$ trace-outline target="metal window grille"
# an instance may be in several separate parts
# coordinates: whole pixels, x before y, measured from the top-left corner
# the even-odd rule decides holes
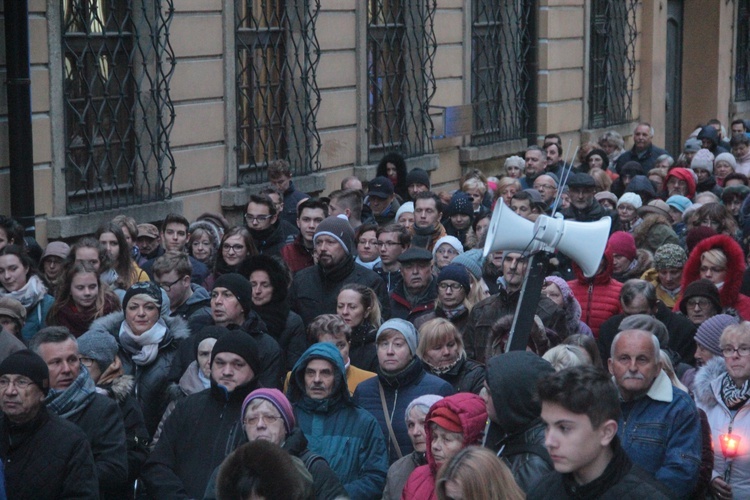
[[[295,175],[307,174],[320,169],[319,155],[321,143],[315,119],[320,105],[320,95],[316,81],[316,73],[320,52],[315,26],[320,8],[320,0],[236,0],[236,51],[237,159],[239,184],[261,183],[267,179],[266,168],[269,162],[281,159],[288,161]]]
[[[62,0],[62,47],[64,82],[64,95],[67,210],[68,214],[85,213],[166,199],[171,196],[175,167],[169,140],[175,117],[169,91],[169,83],[173,74],[175,57],[169,39],[169,30],[174,11],[172,0]]]
[[[472,103],[474,107],[474,132],[471,139],[473,145],[481,145],[525,137],[529,118],[526,96],[530,80],[527,64],[533,42],[530,27],[530,16],[534,15],[533,0],[472,0],[472,50],[471,75]]]
[[[417,156],[432,151],[431,139],[434,129],[429,112],[429,104],[436,90],[433,68],[434,56],[437,45],[434,33],[435,0],[421,0],[412,2],[405,0],[367,0],[367,49],[369,161],[376,161],[386,153],[396,151],[407,157]]]
[[[632,108],[635,67],[635,46],[637,34],[636,17],[637,0],[594,0],[591,5],[590,56],[589,65],[590,69],[589,98],[589,127],[598,128],[629,122],[632,118]]]
[[[735,81],[735,101],[746,101],[750,100],[750,0],[740,0],[739,4],[737,21],[736,25],[737,33],[737,39]]]

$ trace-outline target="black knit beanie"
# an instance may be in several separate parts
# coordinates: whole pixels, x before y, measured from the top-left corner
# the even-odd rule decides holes
[[[232,353],[237,355],[244,359],[250,366],[257,377],[260,372],[259,352],[257,342],[247,333],[243,331],[230,331],[229,333],[222,336],[218,339],[213,348],[211,356],[211,366],[217,354],[224,352]]]
[[[0,365],[0,376],[9,374],[25,376],[40,388],[46,396],[49,389],[49,373],[47,365],[43,359],[38,355],[30,350],[26,349],[14,353],[7,357]]]
[[[153,282],[149,281],[144,282],[136,282],[127,290],[122,301],[122,308],[125,310],[130,299],[137,295],[144,294],[153,298],[157,303],[159,308],[161,308],[162,302],[162,295],[161,288]]]
[[[252,288],[248,280],[243,276],[237,273],[227,273],[221,275],[215,282],[214,289],[218,287],[226,288],[234,294],[246,314],[252,309]]]

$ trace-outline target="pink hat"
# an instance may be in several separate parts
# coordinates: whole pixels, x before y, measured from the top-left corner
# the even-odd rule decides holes
[[[608,241],[608,247],[611,251],[611,253],[621,255],[632,261],[636,258],[636,245],[633,236],[629,233],[622,231],[617,231],[611,235]]]

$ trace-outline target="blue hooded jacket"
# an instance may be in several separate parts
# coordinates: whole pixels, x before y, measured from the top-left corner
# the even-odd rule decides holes
[[[290,379],[288,396],[293,405],[298,425],[308,440],[308,448],[325,458],[344,486],[351,499],[380,499],[384,488],[388,465],[386,447],[382,432],[375,418],[352,401],[346,382],[344,363],[338,349],[330,343],[316,343],[306,350],[294,366]],[[312,399],[305,394],[305,370],[309,362],[319,358],[329,362],[334,366],[334,383],[331,395],[323,400]]]

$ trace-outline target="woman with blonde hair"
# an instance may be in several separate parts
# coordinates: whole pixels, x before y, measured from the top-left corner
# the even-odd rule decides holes
[[[523,500],[525,496],[507,466],[489,449],[476,446],[469,446],[458,452],[439,472],[436,484],[436,492],[439,500],[457,499],[459,498],[477,500]]]
[[[461,334],[453,323],[443,318],[435,318],[423,324],[419,331],[419,341],[416,352],[423,365],[425,371],[439,377],[451,384],[456,392],[471,392],[477,394],[481,391],[485,378],[484,368],[481,364],[467,358]]]
[[[517,177],[508,176],[501,178],[498,182],[496,191],[497,197],[495,202],[500,199],[508,206],[510,206],[511,199],[516,193],[521,191],[522,187]]]
[[[377,353],[375,343],[377,331],[381,323],[381,309],[377,296],[373,290],[363,285],[355,283],[351,283],[343,286],[338,296],[337,303],[337,313],[351,329],[351,339],[349,356],[352,364],[357,367],[366,371],[375,372],[378,366]]]

